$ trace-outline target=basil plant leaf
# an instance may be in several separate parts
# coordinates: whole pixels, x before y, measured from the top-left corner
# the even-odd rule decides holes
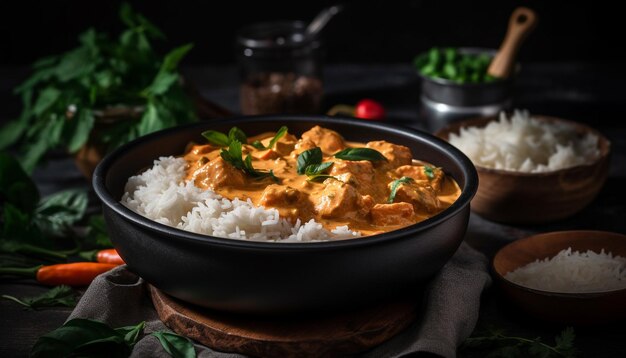
[[[76,356],[89,356],[126,357],[130,354],[133,342],[128,341],[126,337],[130,331],[123,329],[119,332],[102,322],[86,319],[72,319],[59,328],[40,337],[35,344],[30,352],[30,356],[36,358],[48,358]],[[130,340],[136,335],[131,335]]]
[[[195,358],[196,354],[195,349],[192,342],[188,338],[178,335],[174,333],[162,331],[157,331],[152,333],[159,341],[166,352],[170,354],[174,358]]]
[[[37,296],[31,297],[17,298],[12,296],[4,295],[0,297],[11,300],[22,305],[27,309],[36,310],[52,307],[73,307],[77,304],[76,294],[72,288],[64,285],[60,285],[52,288],[49,290]]]
[[[387,161],[386,157],[385,157],[379,152],[373,149],[369,148],[347,148],[333,155],[337,158],[345,160],[354,161],[366,160],[369,161]]]
[[[408,177],[403,177],[401,178],[393,181],[391,185],[390,192],[390,194],[387,201],[389,203],[393,203],[395,199],[397,192],[398,188],[403,184],[410,183],[414,181],[412,178]]]
[[[301,175],[305,174],[306,168],[310,165],[321,164],[323,158],[321,149],[318,147],[316,147],[305,151],[300,154],[297,159],[297,173]]]
[[[318,175],[323,173],[324,172],[333,165],[333,162],[323,162],[325,163],[317,164],[312,164],[308,166],[305,170],[305,174],[308,176]]]
[[[220,132],[219,132],[212,130],[207,130],[201,134],[208,142],[217,146],[222,147],[226,147],[230,144],[230,140],[228,136]]]
[[[237,127],[232,127],[228,133],[228,137],[229,141],[237,140],[238,141],[243,144],[247,143],[247,137],[245,133],[240,129]]]

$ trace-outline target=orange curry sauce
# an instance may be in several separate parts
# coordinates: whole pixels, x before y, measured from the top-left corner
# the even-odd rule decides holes
[[[248,144],[243,146],[243,157],[251,153],[253,167],[258,170],[272,170],[279,182],[270,178],[258,179],[252,178],[223,160],[220,155],[221,148],[208,144],[200,145],[190,144],[184,158],[188,163],[186,180],[193,180],[197,187],[210,189],[229,199],[250,199],[254,205],[277,209],[281,215],[294,221],[299,218],[304,222],[314,219],[330,230],[338,226],[348,225],[351,230],[360,231],[362,235],[373,235],[398,229],[419,222],[435,215],[451,205],[460,195],[459,185],[439,168],[430,167],[415,161],[409,148],[384,141],[376,141],[365,143],[346,142],[337,132],[317,126],[297,137],[288,133],[278,140],[272,149],[260,150]],[[297,158],[301,152],[319,146],[323,153],[323,162],[331,161],[335,163],[325,172],[333,177],[320,182],[311,182],[306,175],[297,175]],[[385,156],[388,161],[352,161],[335,158],[332,154],[349,147],[365,147],[377,150]],[[393,204],[388,202],[392,181],[404,177],[415,179],[399,185]],[[276,133],[265,133],[248,139],[248,143],[259,140],[266,146]]]

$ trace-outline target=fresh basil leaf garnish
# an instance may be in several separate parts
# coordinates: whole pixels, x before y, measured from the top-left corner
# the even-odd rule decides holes
[[[403,184],[410,183],[414,181],[414,179],[405,176],[399,179],[393,181],[390,189],[390,193],[389,197],[387,201],[390,204],[394,202],[399,186]]]
[[[230,141],[237,140],[242,143],[247,143],[247,137],[245,133],[240,129],[237,127],[232,127],[229,132],[228,134],[228,138]]]
[[[330,175],[324,174],[319,174],[315,175],[312,175],[308,176],[307,181],[316,182],[322,182],[327,179],[330,178],[336,179],[335,177]]]
[[[275,136],[271,139],[269,143],[268,148],[269,149],[273,148],[277,141],[281,138],[287,133],[288,129],[286,126],[282,126],[278,131]]]
[[[204,132],[202,132],[202,136],[207,139],[210,143],[221,147],[225,147],[229,145],[231,141],[229,137],[223,133],[212,130],[208,130]]]
[[[264,171],[256,170],[252,164],[252,157],[248,154],[244,161],[242,151],[242,144],[238,140],[234,140],[229,143],[228,149],[222,148],[220,155],[222,159],[236,168],[242,170],[246,174],[257,179],[261,179],[269,177],[278,183],[278,178],[274,174],[272,170]]]
[[[232,165],[236,168],[242,170],[244,169],[244,164],[242,158],[242,144],[237,141],[233,141],[228,144],[228,149],[222,148],[220,155],[224,161]]]
[[[380,152],[370,148],[347,148],[340,151],[334,155],[337,158],[345,160],[354,161],[366,160],[369,161],[388,161]]]
[[[325,163],[317,164],[312,164],[308,166],[305,170],[305,174],[308,176],[312,176],[321,174],[333,165],[333,162],[323,162]]]
[[[424,174],[431,180],[434,179],[435,176],[434,171],[435,168],[426,165],[426,166],[423,167]]]
[[[279,140],[288,133],[288,129],[286,126],[282,126],[277,132],[273,138],[269,142],[267,147],[263,145],[260,141],[256,140],[251,145],[260,150],[268,149],[272,149],[277,142]]]
[[[297,159],[297,173],[301,175],[305,174],[306,168],[310,165],[321,164],[323,158],[321,149],[318,147],[316,147],[305,151],[300,154]]]
[[[318,147],[316,147],[305,151],[300,154],[297,159],[297,174],[304,174],[308,176],[308,181],[316,182],[320,182],[328,178],[333,178],[335,177],[323,173],[335,163],[331,162],[326,162],[322,163],[323,157],[322,150]]]

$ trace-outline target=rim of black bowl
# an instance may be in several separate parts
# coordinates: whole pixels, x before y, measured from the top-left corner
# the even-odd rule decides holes
[[[172,236],[172,240],[181,239],[197,242],[202,242],[231,247],[261,249],[301,250],[334,249],[346,246],[354,246],[369,245],[405,237],[411,234],[437,225],[461,211],[465,206],[469,205],[478,188],[478,174],[470,159],[458,149],[447,142],[433,135],[406,127],[402,127],[385,123],[372,122],[345,117],[337,116],[332,117],[324,115],[282,115],[273,115],[241,116],[204,122],[195,122],[158,131],[138,138],[120,147],[103,158],[95,169],[92,182],[94,190],[102,203],[129,221],[156,232]],[[409,136],[428,143],[443,151],[459,164],[466,177],[460,196],[451,206],[436,215],[421,222],[396,230],[381,234],[350,239],[316,242],[265,242],[223,238],[187,231],[156,222],[135,212],[123,205],[107,189],[105,183],[105,177],[111,165],[127,151],[157,137],[164,136],[177,131],[196,126],[200,127],[209,124],[221,124],[226,123],[239,124],[251,122],[257,122],[264,120],[279,120],[286,123],[307,121],[320,123],[347,124],[363,127],[374,130],[390,131],[400,135]]]

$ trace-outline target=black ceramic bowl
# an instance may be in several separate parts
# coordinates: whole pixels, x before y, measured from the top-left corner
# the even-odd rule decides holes
[[[130,269],[161,290],[182,300],[210,308],[234,312],[261,314],[292,313],[360,305],[386,298],[417,285],[432,276],[447,262],[460,244],[466,231],[470,209],[469,204],[477,189],[478,182],[476,170],[468,158],[448,143],[428,134],[372,122],[317,116],[258,116],[219,121],[203,122],[161,131],[138,139],[120,148],[103,159],[94,172],[93,186],[103,203],[103,212],[112,241]],[[157,223],[135,213],[119,203],[127,179],[147,167],[158,157],[182,154],[188,141],[203,142],[200,132],[210,129],[226,132],[235,125],[251,135],[276,129],[287,124],[290,133],[299,135],[316,124],[338,131],[349,141],[385,140],[408,146],[416,157],[441,167],[457,181],[462,190],[460,198],[450,207],[438,215],[415,225],[380,235],[341,241],[309,243],[289,243],[253,242],[212,237],[188,232]]]

